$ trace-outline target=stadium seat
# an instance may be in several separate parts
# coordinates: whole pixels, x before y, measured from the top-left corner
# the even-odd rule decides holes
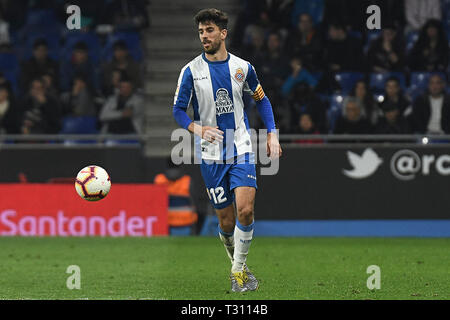
[[[97,117],[85,116],[78,117],[68,116],[63,118],[62,129],[60,133],[65,134],[94,134],[98,133],[97,126]]]
[[[18,60],[16,55],[12,53],[0,53],[0,71],[4,72],[7,71],[16,71],[18,68]]]
[[[140,36],[138,32],[133,32],[117,32],[111,35],[108,39],[104,47],[102,54],[102,60],[107,61],[112,60],[113,50],[113,46],[116,41],[121,40],[125,41],[129,50],[130,54],[134,60],[140,62],[143,58],[143,54],[141,45]]]
[[[98,64],[100,60],[100,55],[101,49],[100,42],[98,37],[95,33],[89,32],[71,31],[66,34],[66,38],[64,47],[61,53],[61,57],[68,59],[72,56],[73,47],[79,42],[83,42],[88,46],[89,56],[93,64]]]
[[[406,51],[409,52],[413,47],[419,36],[419,32],[415,31],[412,31],[408,33],[406,37]]]
[[[379,30],[370,30],[369,32],[368,30],[365,46],[364,44],[364,49],[363,49],[365,54],[367,54],[369,48],[372,41],[379,37],[381,35],[381,31]]]
[[[334,130],[334,129],[337,119],[341,116],[342,112],[342,105],[344,97],[339,94],[335,94],[330,97],[329,103],[330,103],[329,107],[327,111],[327,115],[329,126],[329,131],[331,134]]]
[[[353,88],[355,84],[358,80],[364,79],[364,74],[359,72],[343,72],[339,73],[336,73],[335,78],[335,79],[339,84],[340,85],[342,90],[342,94],[346,95],[350,93]]]
[[[27,16],[26,25],[31,26],[40,26],[38,27],[46,26],[50,26],[57,25],[58,23],[54,10],[50,9],[39,9],[37,10],[29,10]]]
[[[371,73],[370,76],[370,81],[369,83],[371,88],[375,94],[378,94],[384,92],[384,88],[386,80],[391,77],[394,77],[398,79],[402,90],[406,90],[406,80],[404,74],[400,72],[388,72],[386,73]]]

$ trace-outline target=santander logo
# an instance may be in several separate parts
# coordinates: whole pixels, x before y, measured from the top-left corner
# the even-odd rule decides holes
[[[142,216],[127,216],[126,210],[121,210],[118,215],[109,217],[95,216],[66,216],[61,209],[53,216],[39,215],[23,215],[19,217],[16,211],[12,209],[7,209],[0,212],[0,236],[43,236],[47,235],[52,236],[111,236],[115,237],[126,236],[153,236],[154,224],[158,221],[158,217],[154,216],[140,217]]]

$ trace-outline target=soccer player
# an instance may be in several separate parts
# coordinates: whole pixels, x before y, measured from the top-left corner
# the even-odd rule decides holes
[[[254,218],[254,206],[256,190],[256,173],[247,116],[244,110],[243,95],[244,91],[250,93],[256,102],[257,108],[268,131],[267,140],[267,153],[273,160],[281,155],[282,151],[278,141],[272,107],[259,82],[254,67],[249,63],[228,52],[225,43],[227,32],[228,16],[218,9],[203,9],[194,17],[204,52],[181,69],[174,101],[173,115],[179,125],[201,138],[201,171],[207,190],[208,195],[219,219],[219,236],[224,245],[232,264],[230,277],[232,291],[241,292],[258,289],[258,281],[245,264],[253,234]],[[185,113],[190,103],[194,111],[194,121]]]

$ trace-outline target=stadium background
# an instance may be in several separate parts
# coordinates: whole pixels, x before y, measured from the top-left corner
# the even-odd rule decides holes
[[[230,15],[228,44],[230,51],[251,61],[255,66],[263,86],[273,105],[285,154],[281,161],[279,175],[259,177],[256,210],[256,231],[259,235],[320,236],[417,236],[448,237],[450,233],[447,190],[449,173],[447,169],[448,127],[434,137],[417,126],[416,110],[422,96],[426,97],[429,77],[437,72],[446,83],[449,75],[450,1],[428,1],[430,19],[437,17],[440,36],[434,61],[418,58],[425,21],[412,23],[407,10],[414,10],[414,1],[230,1],[221,0],[186,3],[180,0],[166,1],[49,1],[2,1],[1,6],[0,91],[4,90],[9,107],[1,113],[0,178],[4,190],[40,182],[39,189],[72,183],[77,171],[89,164],[97,164],[109,171],[113,181],[111,201],[117,184],[127,184],[131,197],[137,184],[151,184],[156,174],[166,171],[166,159],[175,143],[169,138],[176,125],[171,114],[171,106],[178,74],[183,65],[198,54],[200,49],[192,16],[203,7],[218,7]],[[179,229],[178,234],[216,235],[217,221],[208,202],[197,166],[184,165],[181,169],[192,177],[194,202],[200,219],[194,229]],[[381,7],[382,27],[396,30],[394,50],[400,58],[397,64],[374,58],[382,30],[367,30],[365,9],[371,3]],[[371,176],[363,179],[352,179],[343,173],[352,167],[348,151],[361,155],[371,147],[383,162]],[[109,103],[123,104],[126,100],[120,100],[122,81],[132,85],[135,114],[107,127],[105,106]],[[359,80],[364,80],[367,93],[361,104],[361,116],[353,127],[345,118],[344,105]],[[394,154],[402,150],[413,150],[417,156],[413,166],[414,179],[399,179],[392,168]],[[40,216],[57,213],[46,211],[45,198],[30,212],[22,212],[21,201],[31,201],[27,193],[18,192],[14,208],[2,196],[0,211],[15,210],[18,218],[25,215]],[[64,9],[69,4],[80,5],[82,30],[68,30],[65,23],[69,16]],[[386,80],[396,78],[400,87],[399,100],[392,102],[385,90]],[[297,21],[308,12],[313,29],[304,42]],[[46,43],[50,60],[39,62],[31,57]],[[262,128],[250,99],[247,108],[253,128]],[[87,215],[79,208],[69,207],[62,197],[59,208],[73,215]],[[396,123],[386,128],[385,113],[399,109]],[[122,208],[117,203],[108,215],[115,216]],[[313,124],[306,129],[300,123],[304,116]],[[334,37],[333,33],[345,33],[344,43]],[[447,108],[449,87],[445,84],[444,103]],[[145,216],[148,211],[143,205],[136,214]],[[436,160],[443,157],[441,172],[437,169]],[[435,157],[431,163],[425,164],[424,156]],[[164,213],[158,213],[159,221],[164,224]],[[8,230],[3,219],[0,231]],[[43,94],[45,102],[38,102]]]

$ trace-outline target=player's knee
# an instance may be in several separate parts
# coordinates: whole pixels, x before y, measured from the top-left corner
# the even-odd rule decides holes
[[[234,222],[235,224],[234,218],[231,218],[227,216],[228,217],[223,217],[221,220],[219,217],[219,223],[220,225],[223,230],[227,229],[227,230],[235,228],[234,227]]]
[[[237,208],[239,220],[247,220],[245,221],[251,220],[253,219],[253,215],[254,211],[253,206],[249,205],[245,205]]]

